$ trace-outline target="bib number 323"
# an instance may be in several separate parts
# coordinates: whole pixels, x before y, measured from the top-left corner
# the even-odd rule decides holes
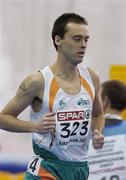
[[[84,140],[87,135],[88,135],[89,129],[89,121],[91,114],[89,110],[85,111],[85,113],[82,109],[81,111],[77,111],[61,112],[57,112],[57,128],[56,130],[57,134],[57,138],[60,145],[65,145],[72,144],[70,145],[76,144],[80,144],[84,143]]]

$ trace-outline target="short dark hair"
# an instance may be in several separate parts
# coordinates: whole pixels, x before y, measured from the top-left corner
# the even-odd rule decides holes
[[[107,81],[103,83],[102,82],[101,88],[102,86],[101,97],[104,99],[105,96],[107,96],[111,104],[111,107],[118,110],[124,110],[126,107],[126,86],[123,82],[116,80],[111,80]]]
[[[88,23],[86,19],[79,15],[74,13],[65,13],[63,14],[56,19],[53,26],[52,33],[52,37],[54,45],[56,49],[57,50],[58,50],[57,45],[55,43],[55,36],[57,35],[61,37],[62,38],[63,38],[66,31],[67,31],[66,26],[69,22],[71,22],[79,24],[83,24],[88,25]]]

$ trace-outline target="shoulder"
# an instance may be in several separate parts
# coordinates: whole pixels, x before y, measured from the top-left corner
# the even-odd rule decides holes
[[[21,83],[19,87],[19,92],[22,91],[26,93],[24,94],[31,93],[35,93],[36,91],[36,93],[43,90],[44,88],[44,80],[43,76],[41,72],[36,72],[36,73],[28,75]]]
[[[96,89],[99,88],[100,84],[100,77],[98,71],[94,69],[88,67],[87,69],[88,69],[90,75],[93,82],[93,84]]]
[[[96,81],[100,79],[99,76],[99,74],[97,70],[93,69],[88,67],[89,68],[87,68],[93,81],[95,81],[96,79]]]

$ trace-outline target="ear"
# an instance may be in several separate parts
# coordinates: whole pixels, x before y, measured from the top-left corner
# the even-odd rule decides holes
[[[59,47],[61,44],[61,37],[57,35],[55,37],[55,44]]]

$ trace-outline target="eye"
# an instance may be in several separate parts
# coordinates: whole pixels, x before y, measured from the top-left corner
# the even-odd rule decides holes
[[[74,36],[73,39],[73,40],[78,41],[80,41],[82,38],[78,36]]]

